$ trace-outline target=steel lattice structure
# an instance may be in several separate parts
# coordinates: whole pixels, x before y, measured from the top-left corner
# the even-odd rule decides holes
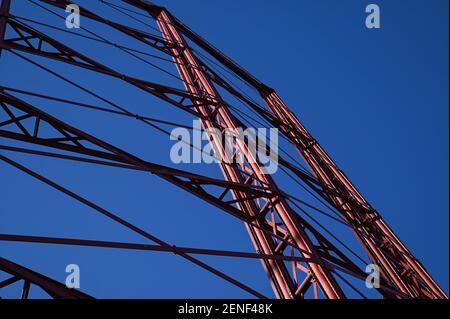
[[[38,62],[33,57],[56,61],[122,81],[200,120],[204,129],[244,128],[248,126],[223,95],[231,96],[244,104],[268,126],[278,128],[286,141],[295,148],[309,170],[305,170],[280,153],[279,163],[297,182],[307,188],[319,200],[336,212],[340,221],[349,227],[372,263],[378,265],[381,271],[381,285],[377,290],[384,298],[448,298],[420,263],[408,250],[375,209],[371,206],[284,103],[274,90],[261,82],[181,22],[166,9],[143,0],[98,1],[126,15],[156,22],[160,36],[107,19],[81,6],[81,17],[102,25],[137,41],[168,59],[175,65],[184,90],[127,75],[88,56],[31,26],[34,21],[10,11],[11,0],[2,0],[0,12],[0,52],[15,56],[68,83],[108,104],[111,109],[11,87],[0,87],[0,102],[3,112],[0,116],[0,138],[40,148],[28,148],[17,145],[0,145],[0,151],[17,152],[151,173],[244,222],[255,249],[255,253],[206,249],[174,246],[119,217],[113,213],[4,155],[0,155],[2,161],[82,203],[153,242],[149,245],[91,240],[0,234],[0,240],[26,242],[171,252],[207,270],[259,298],[265,298],[261,293],[192,256],[198,254],[260,259],[276,297],[284,299],[305,298],[311,290],[313,296],[333,299],[346,298],[342,283],[348,275],[364,282],[367,274],[344,249],[339,248],[332,230],[313,225],[294,202],[290,194],[284,192],[272,176],[264,173],[263,167],[249,150],[247,144],[237,141],[234,147],[246,160],[241,164],[229,162],[219,164],[224,179],[213,178],[150,162],[141,158],[67,123],[20,98],[20,94],[134,118],[146,125],[170,123],[135,114],[95,93],[91,88],[85,88]],[[24,283],[22,297],[27,297],[30,284],[38,285],[53,298],[90,298],[86,294],[69,289],[53,280],[5,259],[0,259],[0,269],[12,276],[0,284],[1,288],[23,279]],[[236,87],[229,79],[211,65],[200,50],[205,53],[221,67],[257,92],[265,105],[261,105]],[[65,0],[28,0],[30,4],[61,15],[71,2]],[[89,37],[141,59],[138,51],[121,45],[90,32]],[[216,153],[224,153],[224,145],[212,135],[209,142]],[[52,129],[54,136],[43,136],[42,126]]]

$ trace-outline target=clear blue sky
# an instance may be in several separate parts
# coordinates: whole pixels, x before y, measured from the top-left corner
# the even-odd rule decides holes
[[[448,133],[448,1],[376,1],[381,8],[381,30],[365,29],[365,7],[370,1],[349,0],[293,1],[201,1],[161,1],[156,4],[165,5],[180,19],[267,84],[274,87],[306,126],[443,288],[448,293],[449,268]],[[254,251],[242,223],[159,179],[139,172],[131,172],[16,154],[0,152],[51,178],[175,245]],[[175,256],[162,253],[8,243],[0,243],[0,255],[64,282],[66,265],[73,262],[81,266],[81,290],[98,297],[184,298],[207,297],[250,297],[248,294]],[[0,232],[33,235],[138,242],[147,242],[71,199],[7,165],[0,162],[2,203],[0,207]],[[73,109],[36,99],[27,99],[44,110],[148,160],[169,165],[169,138],[130,120],[85,110]],[[189,123],[190,117],[130,87],[58,63],[36,59],[84,84],[96,83],[95,90],[141,114]],[[100,104],[6,52],[0,58],[0,84]],[[91,56],[111,64],[120,59],[120,71],[148,80],[180,86],[176,81],[117,52],[104,55],[90,42],[38,27]],[[273,293],[258,261],[200,257],[269,296]],[[12,10],[14,14],[64,24],[30,5],[27,0],[14,0]],[[187,165],[183,169],[219,176],[216,168]],[[112,38],[115,34],[82,20],[82,25]],[[89,0],[79,2],[94,8],[103,8],[105,16],[114,18],[114,13]],[[296,192],[296,186],[285,182],[289,191]],[[39,290],[32,290],[31,296],[44,296]],[[12,291],[4,291],[3,296],[12,296]],[[13,144],[2,140],[1,144]]]

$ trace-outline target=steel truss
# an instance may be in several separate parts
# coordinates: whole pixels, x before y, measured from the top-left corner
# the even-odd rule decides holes
[[[239,281],[204,263],[191,255],[209,255],[260,259],[277,298],[304,298],[311,289],[314,296],[336,299],[346,297],[342,285],[343,281],[353,288],[342,274],[364,280],[366,274],[351,258],[327,238],[335,237],[329,230],[313,226],[293,205],[294,198],[282,190],[248,149],[248,144],[238,141],[232,146],[245,158],[244,164],[236,164],[229,160],[220,164],[224,179],[217,179],[149,162],[66,123],[19,98],[16,94],[25,94],[80,107],[84,107],[131,117],[149,126],[159,123],[170,123],[132,113],[33,60],[34,56],[65,63],[122,81],[143,91],[199,119],[204,129],[215,129],[221,131],[246,127],[231,104],[220,94],[219,88],[244,103],[269,125],[277,128],[296,149],[309,168],[309,172],[298,167],[287,158],[280,156],[279,163],[323,202],[339,213],[342,222],[349,226],[372,262],[381,268],[381,285],[378,291],[384,298],[448,298],[443,291],[385,223],[378,212],[369,204],[279,97],[275,91],[258,80],[190,29],[164,8],[142,0],[120,0],[124,5],[134,7],[136,11],[129,11],[155,20],[162,36],[157,36],[105,18],[81,7],[81,16],[111,28],[148,46],[172,60],[184,85],[183,90],[127,75],[87,56],[34,28],[23,18],[10,13],[10,0],[2,0],[0,11],[0,49],[26,61],[112,106],[115,110],[4,86],[0,86],[0,105],[7,118],[0,121],[0,137],[6,140],[19,141],[34,146],[41,146],[40,150],[0,144],[0,150],[57,158],[151,173],[188,192],[244,222],[257,253],[216,250],[174,246],[154,236],[105,209],[5,156],[0,154],[1,160],[82,203],[153,242],[147,245],[104,241],[0,234],[0,240],[65,245],[91,246],[108,248],[171,252],[199,266],[259,298],[265,296]],[[0,284],[0,288],[21,279],[25,281],[24,292],[31,283],[38,285],[53,297],[74,298],[89,297],[83,293],[68,289],[50,279],[1,258],[0,269],[14,276]],[[257,90],[267,107],[263,107],[240,91],[206,62],[193,47],[194,43],[247,85]],[[65,9],[71,2],[64,0],[29,0],[34,4],[43,8]],[[224,146],[216,136],[210,134],[210,144],[217,154],[226,156]],[[136,57],[131,49],[97,36],[99,40]],[[53,128],[54,136],[42,136],[39,129],[43,125]],[[127,8],[105,1],[101,1],[124,13]],[[6,36],[7,28],[15,36]]]

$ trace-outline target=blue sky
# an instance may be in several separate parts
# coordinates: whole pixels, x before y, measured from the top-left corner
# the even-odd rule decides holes
[[[376,1],[381,9],[381,30],[368,30],[364,26],[366,1],[263,1],[249,0],[236,2],[191,0],[187,1],[158,1],[188,25],[267,84],[274,88],[310,131],[448,294],[449,261],[448,256],[448,128],[448,1]],[[4,154],[81,194],[172,244],[198,247],[254,251],[243,224],[156,177],[137,172],[129,172],[0,151]],[[171,254],[90,248],[60,247],[35,244],[0,243],[0,255],[64,282],[66,265],[73,262],[81,266],[81,290],[98,297],[178,298],[191,297],[250,297],[248,294]],[[9,166],[0,162],[2,200],[0,232],[33,235],[123,241],[147,243],[144,239],[114,224],[91,210]],[[151,161],[169,165],[170,139],[131,120],[64,107],[30,98],[36,106],[82,129]],[[112,80],[39,58],[40,62],[86,85],[94,83],[96,91],[131,109],[146,115],[189,123],[192,118],[143,93]],[[38,70],[5,51],[0,59],[1,85],[42,92],[92,103],[99,102]],[[181,87],[177,80],[141,65],[119,52],[102,55],[97,45],[38,27],[88,55],[118,66],[122,72],[153,81]],[[213,257],[200,258],[271,297],[272,292],[259,262]],[[23,0],[15,0],[11,11],[18,16],[31,16],[43,22],[52,18]],[[181,168],[219,177],[216,167],[188,165]],[[82,19],[82,25],[114,39],[123,39],[118,35]],[[94,9],[102,8],[105,16],[114,17],[114,12],[94,1],[79,1]],[[299,190],[280,175],[281,183],[293,194]],[[37,290],[32,290],[32,296],[44,296]],[[13,145],[2,139],[1,144]]]

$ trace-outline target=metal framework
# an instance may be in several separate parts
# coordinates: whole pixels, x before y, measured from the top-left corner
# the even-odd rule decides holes
[[[1,257],[0,258],[0,270],[10,275],[9,278],[0,282],[0,289],[13,284],[19,281],[23,281],[22,291],[20,297],[22,299],[28,299],[30,288],[32,284],[37,286],[44,290],[50,297],[57,299],[91,299],[92,297],[86,294],[76,290],[67,288],[66,286],[54,280],[36,272]]]
[[[122,81],[200,120],[204,129],[215,129],[221,131],[248,127],[240,113],[225,96],[231,96],[241,102],[267,126],[278,128],[285,140],[297,150],[309,170],[301,168],[292,156],[280,154],[279,163],[291,177],[338,215],[333,218],[349,227],[373,264],[379,265],[381,273],[380,295],[386,298],[447,298],[444,292],[388,226],[377,211],[371,206],[284,103],[274,90],[261,82],[173,16],[167,9],[143,0],[98,1],[105,5],[140,22],[154,20],[161,36],[114,21],[81,7],[81,17],[109,28],[144,45],[173,62],[184,85],[184,90],[124,74],[66,45],[31,25],[50,26],[9,12],[11,0],[1,0],[0,15],[0,57],[14,56],[106,103],[109,108],[79,102],[13,87],[0,86],[0,137],[2,141],[18,142],[40,148],[26,148],[21,145],[0,145],[0,150],[88,163],[151,173],[244,222],[257,253],[216,250],[174,246],[119,217],[113,213],[13,160],[5,155],[0,155],[0,160],[84,204],[154,243],[150,245],[92,240],[0,234],[0,241],[11,241],[171,252],[197,265],[259,298],[267,297],[191,255],[208,255],[260,259],[276,298],[291,299],[308,297],[338,299],[346,297],[345,284],[363,296],[346,278],[352,277],[365,282],[365,271],[346,250],[353,251],[328,228],[311,223],[312,216],[298,205],[298,199],[281,189],[273,176],[265,174],[264,167],[241,139],[232,146],[246,161],[238,164],[229,159],[219,164],[224,179],[213,178],[153,163],[68,124],[22,99],[19,95],[31,96],[50,101],[129,117],[151,127],[161,124],[176,125],[170,122],[135,114],[94,92],[94,84],[86,88],[38,62],[33,57],[45,58]],[[30,283],[37,285],[54,297],[67,298],[88,298],[86,294],[72,290],[46,277],[4,259],[0,259],[0,269],[13,276],[0,283],[0,289],[19,280],[24,279],[23,297],[27,296]],[[64,0],[27,0],[30,4],[59,16],[71,2]],[[210,60],[256,91],[266,106],[261,105],[242,91],[211,64]],[[135,58],[142,60],[140,51],[118,44],[82,27],[90,35],[86,37],[118,49]],[[213,133],[208,140],[216,154],[226,156],[225,147]],[[52,128],[53,136],[43,136],[41,126]],[[206,59],[200,50],[212,59]]]

